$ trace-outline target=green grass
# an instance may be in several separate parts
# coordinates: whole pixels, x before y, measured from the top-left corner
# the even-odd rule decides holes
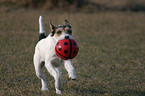
[[[145,13],[118,12],[102,12],[89,14],[83,13],[64,13],[58,12],[40,11],[24,9],[14,10],[10,10],[6,9],[0,11],[0,51],[0,91],[0,96],[41,96],[52,96],[56,95],[54,87],[54,80],[45,69],[45,74],[47,78],[49,88],[49,92],[40,92],[40,80],[36,77],[34,68],[33,63],[33,58],[34,48],[38,39],[38,21],[39,15],[42,15],[44,19],[45,27],[47,34],[50,32],[49,23],[49,19],[55,25],[64,24],[64,19],[69,19],[67,20],[71,22],[73,30],[73,37],[75,38],[79,45],[80,50],[78,56],[73,60],[73,64],[76,69],[77,81],[72,81],[68,80],[68,76],[66,71],[63,66],[61,66],[63,86],[63,92],[64,96],[105,96],[144,96],[145,92],[145,27]]]

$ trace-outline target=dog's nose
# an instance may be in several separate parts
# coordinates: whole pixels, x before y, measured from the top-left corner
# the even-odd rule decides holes
[[[69,36],[65,36],[65,39],[69,39]]]

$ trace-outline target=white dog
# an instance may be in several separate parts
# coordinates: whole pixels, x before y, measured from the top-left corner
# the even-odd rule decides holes
[[[39,41],[36,46],[35,49],[34,59],[34,63],[36,74],[39,79],[41,79],[42,85],[42,86],[41,90],[45,91],[49,89],[48,88],[45,76],[44,77],[43,70],[44,66],[45,66],[49,73],[54,77],[55,81],[55,85],[56,93],[58,94],[62,94],[61,90],[62,86],[61,75],[60,66],[63,62],[65,66],[65,67],[68,72],[69,78],[72,78],[70,79],[74,80],[76,79],[75,70],[72,64],[71,60],[63,60],[58,57],[55,52],[55,46],[58,40],[65,39],[65,38],[68,39],[68,38],[73,39],[72,35],[71,37],[72,32],[71,27],[68,21],[65,20],[66,25],[53,26],[55,25],[50,24],[51,32],[47,37],[44,29],[44,25],[42,16],[40,16],[39,19],[39,27],[40,29],[39,33],[40,33],[39,37]]]

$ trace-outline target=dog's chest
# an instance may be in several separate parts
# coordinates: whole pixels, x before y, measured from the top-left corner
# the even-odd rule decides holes
[[[40,58],[41,56],[41,61],[50,62],[51,62],[51,65],[52,63],[55,67],[59,67],[63,62],[63,60],[59,58],[58,57],[55,52],[55,47],[56,43],[52,37],[48,37],[45,39],[41,40],[37,46],[39,52]]]

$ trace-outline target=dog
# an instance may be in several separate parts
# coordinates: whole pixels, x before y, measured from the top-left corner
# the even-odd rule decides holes
[[[66,70],[67,70],[70,79],[74,80],[78,79],[76,78],[75,69],[72,64],[71,60],[63,60],[58,57],[55,52],[55,46],[58,41],[62,39],[73,39],[72,34],[72,29],[70,24],[66,19],[65,21],[65,25],[61,25],[55,26],[54,25],[50,23],[50,26],[51,32],[47,37],[46,35],[44,27],[43,17],[41,15],[39,18],[39,40],[37,44],[36,44],[34,56],[33,60],[35,69],[36,75],[39,79],[41,79],[42,86],[41,90],[43,91],[47,91],[48,89],[46,78],[43,73],[43,68],[46,67],[47,71],[53,76],[55,81],[55,85],[56,93],[58,94],[62,94],[61,90],[62,86],[61,74],[60,65],[63,64],[64,64]]]

